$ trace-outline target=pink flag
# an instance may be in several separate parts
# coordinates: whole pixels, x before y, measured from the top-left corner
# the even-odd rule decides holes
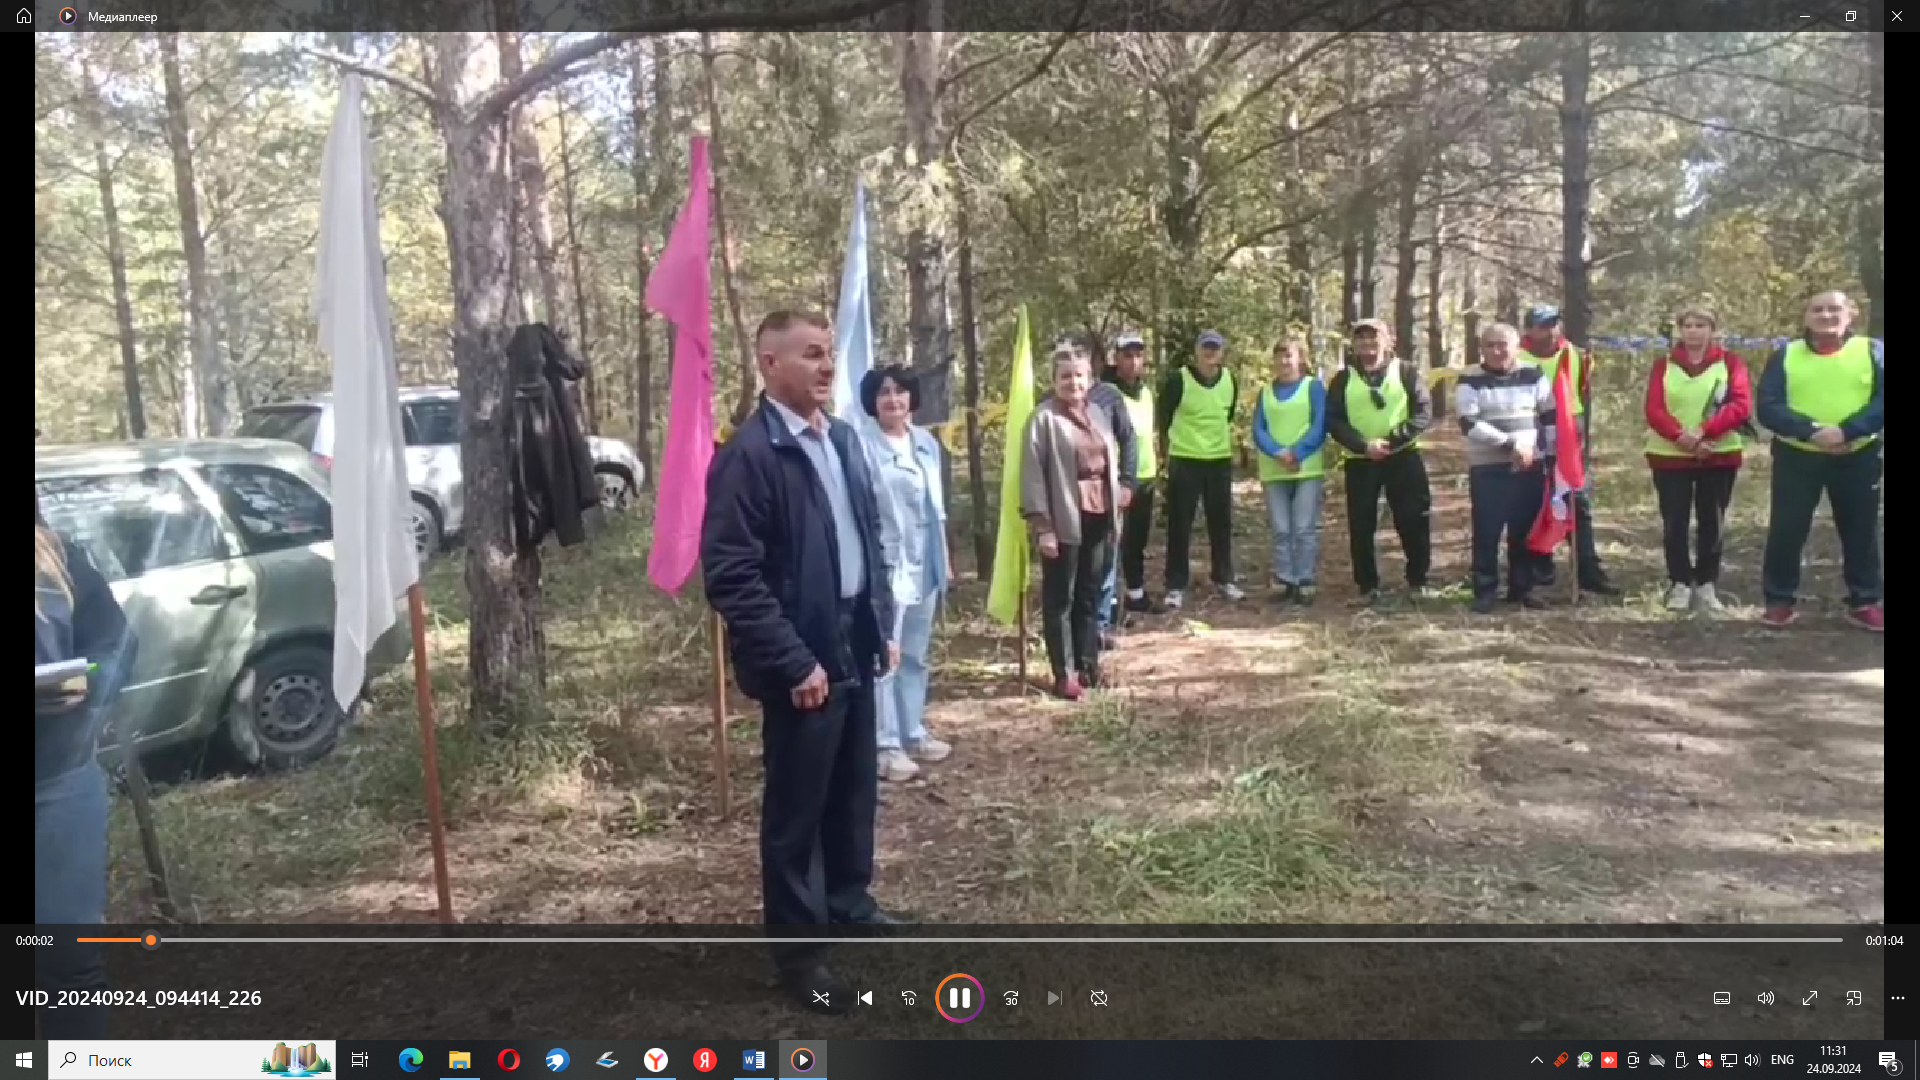
[[[673,359],[663,463],[656,479],[657,498],[654,537],[648,563],[649,580],[676,595],[697,567],[706,496],[706,474],[714,449],[709,220],[711,203],[707,139],[695,136],[691,150],[691,186],[688,199],[646,287],[645,303],[673,323]]]

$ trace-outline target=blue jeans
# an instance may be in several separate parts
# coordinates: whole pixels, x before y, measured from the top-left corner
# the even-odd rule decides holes
[[[1319,553],[1319,533],[1324,495],[1324,477],[1311,477],[1302,479],[1273,481],[1263,484],[1272,536],[1273,573],[1275,580],[1284,585],[1312,586],[1316,582]]]
[[[1107,572],[1103,579],[1096,614],[1100,631],[1104,633],[1110,632],[1118,622],[1120,560],[1116,557],[1109,557]]]
[[[34,922],[42,926],[98,925],[104,921],[107,893],[109,795],[106,774],[96,763],[91,763],[34,785]],[[54,934],[55,945],[35,950],[36,982],[45,991],[105,989],[108,983],[100,946],[74,943],[72,935]],[[41,1023],[46,1039],[104,1038],[107,1030],[107,1006],[63,1007],[42,1010]]]
[[[878,732],[877,749],[897,749],[924,741],[927,737],[924,720],[929,683],[928,653],[941,594],[934,591],[917,603],[903,607],[899,669],[880,679],[876,687]]]

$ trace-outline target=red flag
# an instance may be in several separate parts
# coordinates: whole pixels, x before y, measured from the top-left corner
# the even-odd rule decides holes
[[[1575,395],[1571,382],[1571,365],[1563,362],[1556,373],[1553,390],[1555,401],[1555,450],[1552,470],[1541,509],[1528,538],[1529,549],[1537,553],[1550,555],[1572,532],[1574,520],[1573,496],[1587,486],[1577,419],[1574,413]]]
[[[648,560],[648,577],[662,589],[676,594],[696,568],[705,502],[705,474],[714,450],[712,344],[711,340],[709,223],[711,206],[707,139],[694,137],[690,156],[692,177],[688,199],[645,288],[646,305],[672,321],[674,350],[663,463],[656,481],[657,498],[654,542]]]

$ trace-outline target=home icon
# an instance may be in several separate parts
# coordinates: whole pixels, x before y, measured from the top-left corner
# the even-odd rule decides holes
[[[19,11],[16,19],[17,23],[23,25],[30,25],[32,22],[32,14],[29,9],[23,8]]]

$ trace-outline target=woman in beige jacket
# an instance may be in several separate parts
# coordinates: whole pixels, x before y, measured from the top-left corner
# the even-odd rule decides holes
[[[1042,627],[1058,697],[1079,700],[1084,688],[1099,685],[1098,598],[1113,552],[1120,489],[1118,444],[1104,411],[1087,406],[1092,380],[1090,351],[1078,344],[1057,346],[1052,361],[1053,395],[1034,409],[1025,429],[1021,481],[1021,511],[1031,528],[1042,558]]]

